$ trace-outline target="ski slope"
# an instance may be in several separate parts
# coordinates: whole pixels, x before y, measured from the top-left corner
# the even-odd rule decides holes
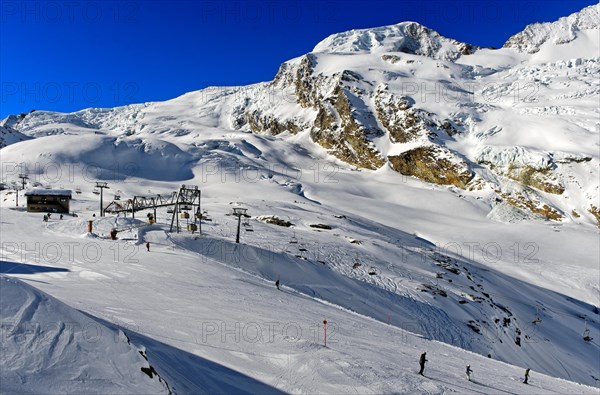
[[[103,330],[90,345],[110,345],[88,353],[76,353],[73,359],[89,355],[97,361],[107,363],[116,359],[115,347],[125,347],[121,337],[115,344],[116,329],[121,329],[135,346],[145,348],[148,360],[174,393],[229,393],[233,392],[264,393],[380,393],[385,392],[416,393],[440,392],[477,393],[503,392],[514,393],[597,393],[597,389],[550,377],[534,371],[529,386],[520,382],[524,368],[513,366],[426,338],[399,328],[397,316],[391,323],[371,318],[367,312],[360,313],[360,303],[370,303],[369,298],[358,301],[348,291],[359,291],[362,287],[331,289],[339,284],[334,273],[320,276],[320,283],[309,276],[314,263],[302,261],[304,275],[297,272],[284,273],[295,263],[300,271],[302,266],[291,258],[283,260],[277,254],[272,264],[263,266],[254,252],[235,253],[236,246],[229,240],[219,239],[220,246],[211,248],[211,254],[199,255],[204,239],[166,234],[162,224],[139,228],[139,240],[125,237],[115,242],[99,237],[90,239],[80,227],[86,223],[81,218],[53,219],[45,225],[37,215],[2,208],[2,223],[18,221],[21,226],[7,239],[29,244],[29,252],[13,251],[8,243],[3,245],[3,276],[22,279],[68,303],[70,308],[63,305],[46,307],[48,322],[56,323],[61,317],[55,310],[68,314],[64,321],[78,323],[83,328],[87,322],[99,322]],[[32,376],[41,382],[50,381],[55,384],[47,390],[58,393],[73,388],[72,380],[54,381],[50,370],[42,370]],[[11,293],[40,293],[3,277],[3,303],[8,294],[15,306],[20,299],[11,297]],[[425,377],[416,376],[418,356],[426,349],[429,359]],[[278,292],[267,270],[280,265],[283,289]],[[47,246],[51,239],[52,245],[72,245],[72,255],[59,258],[52,253],[66,251]],[[345,295],[351,302],[331,302],[327,291]],[[28,321],[19,321],[21,327],[46,322],[34,314]],[[475,370],[472,382],[465,381],[463,371],[467,363]],[[323,346],[322,319],[328,320],[328,347]],[[16,316],[3,307],[2,323]],[[98,229],[115,219],[95,219]],[[14,390],[2,379],[2,393]],[[106,370],[98,370],[95,377],[107,378]],[[30,246],[45,239],[38,251]],[[4,332],[7,339],[16,339],[16,334]],[[150,253],[140,244],[151,242]],[[127,387],[126,392],[136,392],[135,387]],[[45,338],[38,341],[45,346]]]
[[[40,111],[9,117],[0,123],[1,182],[12,188],[0,190],[0,322],[1,328],[0,393],[387,393],[597,393],[600,386],[600,246],[595,207],[599,207],[598,76],[600,67],[597,5],[553,23],[529,26],[498,50],[472,48],[412,22],[334,34],[317,45],[311,54],[283,63],[273,81],[242,87],[211,87],[170,100],[106,109],[91,108],[68,114]],[[334,127],[319,129],[327,109],[334,123],[350,119],[366,133],[368,145],[387,159],[424,146],[437,146],[439,156],[458,166],[467,163],[474,179],[467,187],[427,182],[398,173],[388,161],[371,169],[342,161],[340,153],[315,140],[315,132],[326,133],[352,153],[354,136]],[[99,197],[93,192],[95,181],[105,181],[104,206],[120,195],[120,203],[139,195],[170,195],[184,183],[202,189],[202,234],[185,231],[169,232],[172,214],[159,207],[156,225],[143,222],[149,212],[99,217]],[[71,215],[42,222],[42,213],[25,213],[23,191],[15,192],[21,172],[28,174],[27,188],[72,189]],[[560,194],[521,184],[511,170],[535,169],[549,187],[565,188]],[[391,137],[391,125],[408,121],[423,126],[412,141],[400,142]],[[418,112],[390,111],[385,128],[376,103],[400,98]],[[509,202],[511,196],[555,210],[561,218],[552,220]],[[426,89],[406,94],[405,88],[415,86],[462,93],[462,100],[432,100]],[[249,217],[241,229],[241,243],[236,245],[235,207],[247,208]],[[416,375],[421,352],[428,354],[426,377]],[[525,368],[532,368],[529,386],[521,383]],[[457,132],[446,133],[440,125],[446,119]],[[464,376],[466,364],[475,371],[471,383]],[[120,229],[117,241],[107,237],[112,228]],[[347,112],[336,100],[343,94],[348,102]],[[479,87],[464,98],[469,83]],[[328,322],[326,348],[323,321]],[[289,227],[268,223],[274,218]],[[152,378],[141,370],[153,368]]]

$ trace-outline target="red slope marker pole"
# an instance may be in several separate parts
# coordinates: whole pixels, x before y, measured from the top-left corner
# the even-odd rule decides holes
[[[326,347],[327,333],[327,320],[325,320],[323,321],[324,327],[324,347]]]

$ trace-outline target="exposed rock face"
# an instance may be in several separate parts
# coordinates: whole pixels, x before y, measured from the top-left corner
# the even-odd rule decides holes
[[[469,182],[473,177],[473,173],[470,171],[467,163],[461,160],[448,151],[444,151],[441,147],[430,146],[426,147],[419,147],[395,156],[387,156],[393,169],[407,176],[414,176],[425,181],[445,185],[453,185],[464,189]]]
[[[519,146],[503,148],[484,147],[480,152],[477,158],[479,163],[488,165],[492,170],[498,174],[506,176],[521,183],[522,185],[532,187],[541,190],[545,192],[559,195],[563,193],[565,189],[563,184],[559,181],[554,171],[556,167],[555,156],[547,153],[537,152],[532,151]]]
[[[257,133],[268,133],[273,135],[277,135],[286,131],[292,134],[296,134],[301,130],[301,126],[300,126],[292,120],[287,120],[281,123],[274,115],[268,115],[262,116],[260,110],[253,110],[255,111],[245,113],[245,121],[252,132]]]
[[[318,105],[318,112],[311,133],[311,138],[329,151],[333,155],[342,160],[355,166],[370,169],[376,169],[382,166],[385,162],[381,154],[372,145],[369,140],[370,136],[382,134],[380,130],[369,130],[358,122],[349,101],[347,94],[344,89],[337,87],[332,96]]]
[[[313,68],[316,63],[315,57],[310,54],[306,54],[303,58],[296,70],[294,81],[295,91],[298,102],[303,108],[311,107],[315,108],[319,102],[319,87],[320,85],[318,79],[313,76]]]
[[[600,209],[596,206],[592,204],[588,210],[594,217],[596,220],[598,224],[599,229],[600,227]]]
[[[560,221],[565,217],[556,209],[546,204],[541,202],[529,194],[521,192],[519,192],[508,194],[504,193],[501,195],[507,203],[515,207],[531,212],[549,220]]]
[[[419,116],[422,111],[411,107],[414,105],[414,100],[409,97],[398,97],[393,95],[386,87],[378,90],[375,99],[375,106],[377,117],[380,122],[389,133],[390,140],[395,143],[406,143],[415,140],[422,135],[424,130],[423,119]]]
[[[565,190],[564,186],[558,182],[552,172],[551,168],[538,169],[532,166],[527,166],[523,167],[508,167],[507,176],[514,180],[518,181],[524,185],[532,187],[541,190],[545,192],[559,195],[563,193]]]

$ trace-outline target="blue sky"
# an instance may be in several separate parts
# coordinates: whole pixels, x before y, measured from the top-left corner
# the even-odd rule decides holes
[[[26,1],[0,0],[0,118],[33,109],[69,112],[89,107],[111,107],[133,103],[165,100],[211,85],[240,85],[271,80],[282,62],[311,51],[315,44],[330,34],[355,28],[374,27],[412,20],[434,29],[445,36],[478,45],[500,47],[508,37],[534,22],[553,21],[597,2],[592,0],[498,1],[493,0],[453,1],[384,1],[322,0],[284,1],[276,0],[254,1],[155,1],[151,0],[95,1]]]

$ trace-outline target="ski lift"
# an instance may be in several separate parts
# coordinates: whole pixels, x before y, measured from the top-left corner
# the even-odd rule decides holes
[[[531,322],[535,325],[542,322],[542,320],[539,312],[539,308],[540,307],[536,306],[536,314],[534,320]]]
[[[93,194],[99,195],[100,193],[99,189],[98,188],[94,188],[92,192],[93,192]]]
[[[169,207],[167,210],[167,213],[172,214],[174,212],[173,208]]]
[[[585,328],[583,334],[583,340],[587,342],[588,342],[594,339],[590,336],[590,331],[587,325],[587,319],[585,319]]]
[[[295,231],[289,242],[289,244],[298,244],[298,240],[295,235]]]
[[[368,274],[374,276],[372,275],[376,275],[378,274],[376,268],[372,266],[369,269]]]
[[[243,223],[242,224],[247,232],[253,232],[253,228],[249,221],[249,219],[245,219]]]
[[[76,187],[75,191],[77,194],[81,194],[82,192],[81,188],[80,187]]]

